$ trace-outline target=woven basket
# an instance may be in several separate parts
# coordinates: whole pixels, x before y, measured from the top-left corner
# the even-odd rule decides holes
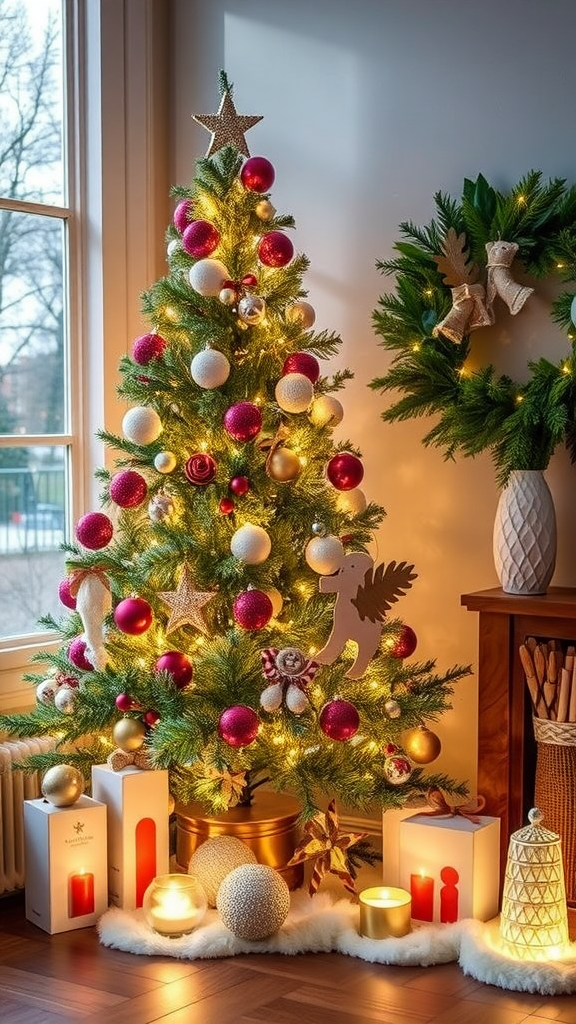
[[[534,732],[537,745],[534,804],[542,811],[544,824],[559,835],[561,839],[567,902],[571,905],[576,905],[576,723],[564,723],[534,718]]]

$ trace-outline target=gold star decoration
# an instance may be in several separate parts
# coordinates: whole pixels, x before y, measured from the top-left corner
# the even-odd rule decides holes
[[[159,595],[168,606],[172,609],[167,624],[166,631],[167,635],[183,625],[191,625],[203,634],[208,635],[208,629],[202,613],[202,608],[215,596],[217,592],[202,592],[197,590],[189,567],[185,563],[177,590],[169,592],[160,592]]]
[[[223,93],[218,113],[213,115],[192,115],[195,121],[212,133],[210,144],[205,156],[209,157],[228,144],[233,146],[246,157],[250,156],[244,135],[246,131],[262,120],[262,116],[249,116],[237,114],[230,89],[226,88]]]
[[[296,865],[308,860],[314,860],[314,869],[309,885],[309,892],[312,897],[316,893],[326,872],[333,873],[339,877],[348,891],[356,896],[356,890],[348,857],[345,851],[350,847],[367,838],[368,833],[340,833],[339,823],[335,808],[335,800],[331,800],[326,813],[320,812],[305,824],[303,837],[287,866]]]

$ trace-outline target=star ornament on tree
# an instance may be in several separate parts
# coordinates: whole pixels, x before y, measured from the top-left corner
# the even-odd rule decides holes
[[[309,892],[312,897],[317,891],[326,872],[334,874],[341,880],[345,888],[355,896],[357,895],[350,864],[346,851],[352,846],[367,838],[368,833],[340,833],[339,823],[335,808],[335,800],[332,799],[325,814],[320,812],[307,822],[304,827],[304,835],[287,866],[299,864],[309,860],[314,860],[314,869],[309,885]]]
[[[232,91],[225,76],[222,76],[223,92],[218,114],[208,115],[193,115],[194,120],[212,133],[211,141],[205,157],[211,156],[226,145],[231,145],[248,158],[250,154],[245,139],[245,132],[262,120],[262,115],[256,116],[238,115],[232,97]]]
[[[209,631],[203,616],[202,609],[217,593],[197,591],[189,566],[185,563],[177,590],[169,592],[160,592],[159,596],[170,607],[171,611],[166,628],[167,635],[184,625],[191,625],[205,635],[209,635]]]

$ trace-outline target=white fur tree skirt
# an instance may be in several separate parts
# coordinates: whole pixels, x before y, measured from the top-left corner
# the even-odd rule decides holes
[[[247,953],[277,953],[292,955],[303,953],[336,952],[376,963],[424,967],[457,960],[464,973],[479,981],[506,989],[550,995],[576,992],[576,944],[571,945],[565,960],[546,963],[522,962],[505,957],[497,948],[498,926],[467,920],[450,925],[426,925],[415,928],[407,937],[375,940],[358,935],[359,908],[345,899],[334,903],[329,894],[321,893],[311,898],[303,891],[292,893],[291,910],[282,928],[266,941],[250,942],[238,939],[225,927],[216,911],[209,911],[202,925],[191,934],[175,939],[166,938],[154,932],[145,922],[141,910],[130,912],[112,908],[103,915],[98,924],[100,940],[104,945],[140,955],[161,955],[190,960],[227,957]]]

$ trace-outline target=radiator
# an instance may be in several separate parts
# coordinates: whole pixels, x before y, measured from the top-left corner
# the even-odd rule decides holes
[[[0,743],[0,895],[23,887],[25,877],[23,819],[23,800],[37,798],[40,794],[40,780],[38,772],[27,774],[20,770],[13,770],[13,765],[32,753],[44,753],[55,749],[55,740],[51,737],[33,737],[23,740],[6,741]]]

